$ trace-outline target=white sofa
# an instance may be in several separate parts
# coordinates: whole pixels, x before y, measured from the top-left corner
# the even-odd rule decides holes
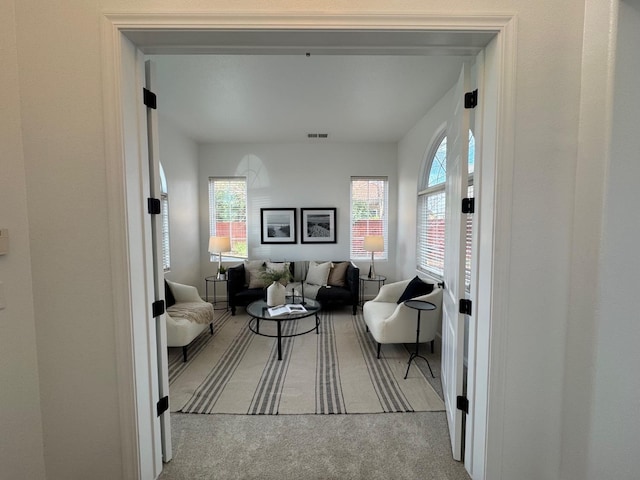
[[[369,331],[378,345],[378,359],[380,356],[380,350],[381,344],[405,343],[415,343],[416,339],[418,311],[397,302],[411,280],[403,280],[382,286],[377,296],[363,305],[363,316]],[[432,303],[436,306],[435,310],[421,312],[420,334],[419,343],[431,342],[431,349],[433,353],[433,342],[441,322],[442,308],[442,288],[436,284],[431,293],[413,298],[416,300],[423,300]]]
[[[213,307],[210,303],[203,301],[195,287],[165,280],[167,283],[175,299],[175,308],[168,307],[166,318],[167,342],[167,347],[182,347],[183,351],[183,360],[187,362],[187,349],[190,343],[202,332],[209,326],[210,332],[213,335],[213,328],[214,312]],[[205,317],[205,323],[200,323],[189,319],[187,315],[184,316],[180,313],[174,311],[186,305],[188,303],[188,309],[194,311],[198,310],[197,314]]]

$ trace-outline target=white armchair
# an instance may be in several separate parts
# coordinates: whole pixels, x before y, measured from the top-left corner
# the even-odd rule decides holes
[[[368,329],[378,345],[377,355],[379,359],[381,344],[406,343],[415,343],[417,330],[417,311],[397,302],[411,280],[404,280],[382,286],[378,294],[373,300],[365,302],[363,306],[363,316]],[[441,321],[442,307],[442,287],[435,285],[431,293],[413,298],[416,300],[423,300],[432,303],[436,306],[435,310],[421,312],[421,321],[419,343],[431,342],[431,349],[433,353],[434,340]]]
[[[183,353],[183,360],[187,362],[187,349],[189,344],[209,326],[210,332],[213,336],[213,325],[214,313],[213,306],[201,298],[196,288],[191,286],[169,281],[167,279],[167,283],[175,299],[175,305],[167,308],[166,322],[167,338],[167,347],[182,347]]]

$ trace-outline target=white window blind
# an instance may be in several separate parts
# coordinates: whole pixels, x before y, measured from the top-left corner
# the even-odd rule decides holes
[[[170,253],[169,230],[169,204],[168,195],[163,193],[161,196],[161,211],[162,233],[162,250],[163,266],[163,270],[166,271],[170,270]]]
[[[166,177],[161,163],[160,166],[161,202],[161,213],[162,235],[162,256],[163,270],[166,272],[170,270],[170,246],[169,223],[169,198]]]
[[[388,181],[387,177],[351,177],[351,226],[350,257],[354,259],[366,259],[371,257],[371,252],[365,251],[363,247],[364,237],[370,235],[379,235],[384,237],[384,251],[374,253],[374,259],[388,259],[388,253]]]
[[[231,241],[231,251],[224,255],[242,258],[247,258],[247,185],[245,177],[209,177],[209,212],[210,236],[228,236]]]
[[[417,210],[417,240],[416,245],[417,269],[442,279],[444,272],[445,228],[445,204],[446,158],[446,137],[444,131],[434,144],[437,145],[430,157],[426,159],[429,168],[425,168],[418,195]]]

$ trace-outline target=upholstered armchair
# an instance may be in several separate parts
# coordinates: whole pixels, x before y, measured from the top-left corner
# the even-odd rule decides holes
[[[379,359],[381,344],[406,343],[416,343],[417,311],[404,305],[404,303],[397,303],[405,291],[411,280],[404,280],[383,285],[378,294],[373,300],[365,302],[363,309],[364,320],[373,338],[378,344],[377,354]],[[441,321],[442,309],[442,287],[433,284],[433,289],[430,293],[414,297],[413,300],[423,300],[432,303],[436,306],[435,310],[421,312],[421,321],[419,343],[431,342],[431,349],[433,353],[434,340]]]
[[[167,347],[182,347],[184,362],[188,361],[187,350],[189,344],[209,326],[210,331],[213,335],[213,325],[214,315],[213,306],[201,298],[195,287],[165,280],[165,293],[167,309],[166,321],[167,341]]]

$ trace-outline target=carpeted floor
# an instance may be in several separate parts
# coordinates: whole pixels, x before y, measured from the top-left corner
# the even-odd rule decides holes
[[[208,415],[171,413],[173,449],[174,459],[165,465],[160,480],[228,479],[329,480],[333,479],[456,480],[469,480],[463,464],[452,459],[451,455],[446,416],[445,412],[411,412],[343,415]],[[432,355],[424,345],[421,353],[428,358],[436,378],[431,378],[425,362],[417,358],[416,365],[441,397],[439,351]]]

